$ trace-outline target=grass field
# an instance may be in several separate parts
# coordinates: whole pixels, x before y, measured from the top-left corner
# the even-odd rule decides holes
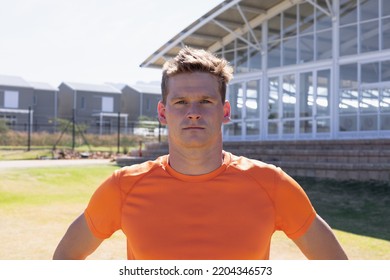
[[[0,170],[0,260],[11,259],[15,260],[22,259],[51,259],[54,249],[70,224],[84,209],[90,196],[98,185],[118,167],[108,165],[104,166],[66,167],[54,168]],[[320,215],[324,217],[335,230],[337,236],[351,259],[364,259],[369,260],[390,259],[389,204],[389,185],[374,183],[364,184],[353,182],[336,183],[331,181],[318,181],[300,178],[298,180],[304,187]],[[118,232],[108,239],[89,259],[126,259],[126,242],[122,233]],[[303,255],[295,248],[294,244],[281,233],[276,233],[272,242],[271,259],[304,259]]]

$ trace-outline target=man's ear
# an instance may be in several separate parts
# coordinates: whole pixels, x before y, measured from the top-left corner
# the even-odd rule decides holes
[[[161,102],[163,101],[159,101],[158,103],[157,110],[158,114],[158,118],[161,124],[166,125],[167,123],[165,115],[165,105]]]
[[[224,115],[223,116],[223,124],[229,123],[230,122],[231,108],[229,101],[226,100],[224,104],[223,111]]]

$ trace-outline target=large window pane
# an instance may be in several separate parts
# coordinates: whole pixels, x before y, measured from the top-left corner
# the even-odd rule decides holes
[[[6,108],[18,108],[19,106],[19,92],[17,91],[13,91],[8,90],[4,91],[4,105],[2,105]]]
[[[295,117],[296,92],[295,76],[293,75],[287,75],[283,77],[282,93],[283,111],[283,118],[291,118]]]
[[[283,24],[282,37],[285,38],[293,36],[296,36],[297,32],[297,8],[298,7],[294,6],[284,12],[283,13]]]
[[[259,87],[258,82],[259,81],[255,80],[247,83],[246,98],[246,114],[247,118],[257,118],[260,116],[259,95],[260,97],[259,91]]]
[[[357,0],[340,0],[340,25],[343,25],[357,22]]]
[[[321,70],[323,71],[318,71],[317,78],[317,96],[316,100],[317,116],[329,116],[330,114],[330,96],[331,84],[330,77],[331,79],[330,70]]]
[[[260,122],[258,121],[247,121],[246,124],[246,134],[249,135],[260,135]]]
[[[378,89],[366,89],[361,91],[361,96],[359,105],[361,114],[362,113],[376,113],[378,112],[379,104],[379,94]]]
[[[279,81],[277,77],[275,78],[271,78],[269,79],[269,83],[268,94],[269,92],[268,99],[268,119],[275,119],[279,118]]]
[[[279,40],[281,35],[281,16],[280,14],[272,18],[268,21],[268,34],[269,40],[273,41],[275,40]]]
[[[295,130],[295,128],[294,121],[292,120],[288,120],[283,122],[283,134],[294,134]]]
[[[316,9],[316,27],[317,31],[323,30],[324,29],[328,29],[332,27],[332,22],[331,18],[320,10],[318,9]],[[326,10],[328,9],[326,2],[326,0],[317,0],[317,3]]]
[[[249,56],[250,54],[249,61],[249,65],[250,71],[258,71],[262,69],[262,59],[261,52],[257,49],[250,47],[249,50]]]
[[[361,1],[360,10],[360,19],[361,21],[373,19],[378,18],[379,14],[379,1],[377,0],[371,0],[367,1]]]
[[[229,101],[231,105],[231,117],[233,120],[236,119],[240,119],[242,118],[243,98],[243,92],[242,85],[240,84],[235,84],[230,86],[229,87]]]
[[[380,118],[380,129],[383,130],[390,130],[390,114],[385,114],[387,115],[381,115]]]
[[[250,71],[258,71],[262,69],[262,55],[260,49],[252,46],[249,46],[249,67]],[[255,45],[256,45],[262,41],[262,25],[259,25],[259,26],[253,29],[253,34],[254,33],[257,40],[251,36],[249,36],[251,42]]]
[[[361,82],[364,83],[376,83],[380,81],[380,75],[379,66],[379,62],[373,62],[375,63],[371,63],[363,64],[361,66]]]
[[[389,1],[387,0],[382,0],[382,5],[381,9],[382,13],[382,16],[389,16],[390,14],[390,6],[387,2]]]
[[[381,33],[382,41],[382,49],[389,49],[390,47],[390,18],[386,18],[381,21],[382,25],[382,35]],[[389,4],[388,6],[390,6]]]
[[[268,125],[268,134],[271,135],[277,135],[278,133],[278,122],[271,121],[273,122],[269,122]]]
[[[300,74],[300,104],[299,108],[300,114],[299,112],[300,117],[311,117],[313,114],[314,91],[313,86],[313,76],[312,72],[307,72],[309,73],[304,73]]]
[[[101,110],[104,112],[113,112],[114,108],[114,98],[112,97],[102,97]]]
[[[379,36],[378,21],[374,21],[365,23],[362,23],[360,28],[361,30],[361,38],[360,36],[361,44],[361,53],[366,52],[375,51],[379,49]]]
[[[342,90],[340,94],[339,109],[339,113],[342,114],[356,114],[358,110],[359,105],[358,100],[358,94],[357,90]]]
[[[234,60],[234,44],[230,43],[232,44],[227,45],[224,50],[223,52],[223,56],[226,60],[230,62],[233,67],[235,67]],[[235,69],[234,70],[235,72]]]
[[[361,115],[360,118],[360,130],[363,131],[373,131],[378,129],[378,118],[376,114],[374,115]]]
[[[299,128],[299,133],[312,133],[313,131],[313,126],[312,119],[309,119],[305,120],[301,120],[299,123],[300,127]]]
[[[358,64],[354,63],[353,64],[349,64],[343,65],[340,66],[340,87],[343,88],[357,88],[358,86],[358,70],[357,65]]]
[[[304,4],[299,5],[299,30],[300,34],[304,34],[306,33],[313,32],[314,30],[314,9],[312,4],[308,3],[304,3]]]
[[[301,36],[299,39],[299,59],[300,63],[309,62],[314,60],[314,35],[312,34],[308,34],[310,35]]]
[[[317,60],[324,59],[328,59],[332,57],[332,32],[330,31],[323,31],[325,32],[320,32],[316,34],[317,42],[316,47],[317,45]]]
[[[382,90],[382,94],[381,98],[380,105],[381,112],[390,112],[390,89],[388,88],[386,88]]]
[[[280,60],[281,56],[281,50],[280,41],[276,41],[274,42],[270,42],[268,45],[268,67],[270,68],[275,67],[279,67],[281,64]]]
[[[241,122],[231,122],[227,124],[223,125],[224,135],[233,136],[241,136],[242,132],[242,126]]]
[[[340,116],[339,123],[339,130],[342,131],[346,132],[349,131],[357,131],[357,115],[351,115],[349,116]]]
[[[390,81],[390,61],[384,61],[382,62],[381,63],[381,81]]]
[[[317,125],[317,133],[329,133],[330,131],[330,120],[328,119],[319,119],[316,121]]]
[[[237,74],[238,73],[243,73],[248,72],[249,68],[248,67],[248,49],[249,48],[245,47],[238,46],[237,50],[236,51],[236,61],[235,66]]]
[[[353,26],[349,26],[340,28],[340,49],[339,51],[341,56],[356,54],[357,54],[357,25],[351,25]]]
[[[283,41],[283,65],[289,65],[296,64],[297,57],[296,38],[297,37],[293,37]]]

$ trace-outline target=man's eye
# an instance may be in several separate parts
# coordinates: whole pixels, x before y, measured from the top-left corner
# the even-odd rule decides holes
[[[208,100],[202,100],[201,103],[212,103]]]
[[[175,102],[175,104],[185,104],[187,103],[183,100],[182,100]]]

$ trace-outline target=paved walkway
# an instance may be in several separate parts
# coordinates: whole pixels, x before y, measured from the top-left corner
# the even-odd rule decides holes
[[[50,167],[73,166],[78,166],[95,165],[99,164],[101,165],[105,164],[110,165],[116,165],[116,163],[112,162],[108,159],[80,159],[78,160],[24,160],[0,161],[0,170],[8,168],[20,168],[43,167]]]

